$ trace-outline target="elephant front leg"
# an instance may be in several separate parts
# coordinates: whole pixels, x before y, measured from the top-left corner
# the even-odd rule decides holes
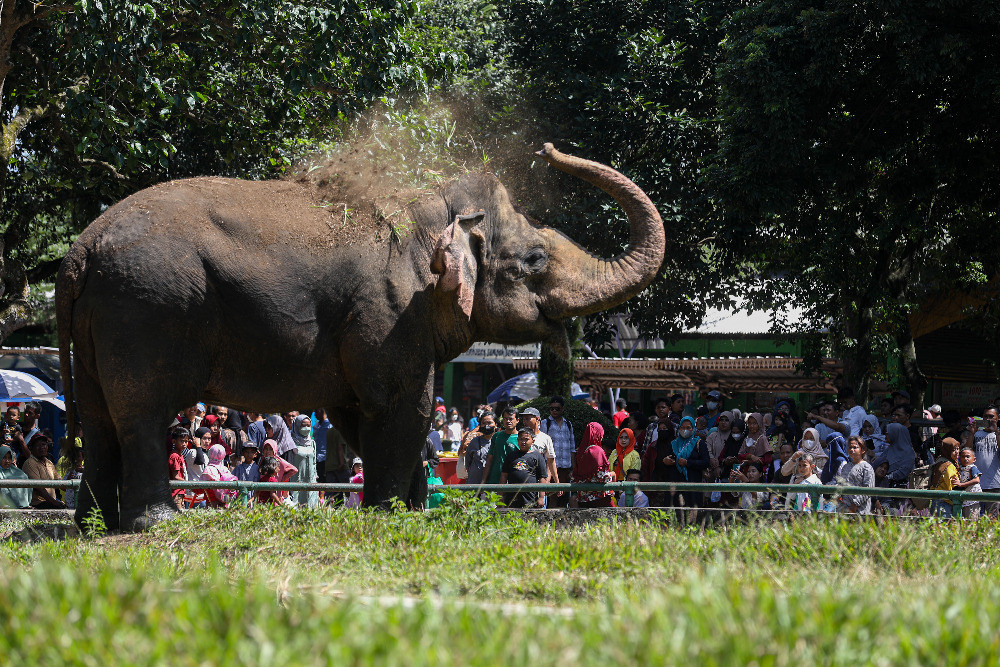
[[[364,506],[373,506],[389,509],[394,498],[406,505],[410,494],[411,482],[422,470],[421,452],[426,438],[425,427],[426,420],[421,415],[408,419],[397,413],[382,423],[378,420],[361,425],[364,474]]]
[[[364,505],[389,508],[394,498],[407,505],[411,489],[411,483],[419,474],[423,474],[421,456],[428,432],[430,420],[430,391],[411,401],[401,401],[396,407],[382,411],[363,414],[359,428],[364,470]]]

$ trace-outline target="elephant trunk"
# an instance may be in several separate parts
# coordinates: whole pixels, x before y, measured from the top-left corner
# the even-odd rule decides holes
[[[551,257],[554,261],[549,288],[543,298],[547,315],[558,319],[592,314],[617,305],[639,293],[652,282],[661,267],[665,250],[665,233],[660,215],[646,194],[629,179],[610,167],[584,159],[562,154],[548,142],[538,154],[554,167],[588,182],[610,195],[626,212],[630,224],[629,245],[621,254],[611,259],[596,258],[564,235],[550,229],[550,239],[553,246]]]

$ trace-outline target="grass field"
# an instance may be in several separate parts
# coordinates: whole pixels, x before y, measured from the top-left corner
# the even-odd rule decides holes
[[[626,661],[662,664],[995,664],[1000,656],[1000,607],[994,603],[1000,572],[998,523],[865,523],[806,517],[792,524],[763,522],[704,532],[661,523],[596,525],[562,530],[538,526],[515,515],[500,516],[474,504],[421,514],[264,508],[246,512],[189,513],[148,533],[22,545],[6,541],[0,548],[5,584],[0,590],[0,653],[8,664],[310,664],[620,664]]]

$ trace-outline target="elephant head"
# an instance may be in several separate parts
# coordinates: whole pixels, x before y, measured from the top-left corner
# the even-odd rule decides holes
[[[629,179],[608,166],[560,153],[549,143],[538,154],[556,168],[589,182],[613,197],[624,209],[631,225],[627,249],[611,259],[596,257],[558,230],[534,224],[518,211],[503,185],[493,175],[471,174],[447,186],[432,215],[435,220],[447,219],[451,223],[435,237],[432,271],[440,275],[438,288],[453,294],[460,311],[457,317],[466,319],[472,339],[514,344],[544,340],[568,356],[568,345],[562,319],[596,313],[626,301],[649,285],[659,270],[664,257],[665,235],[660,215],[645,193]]]

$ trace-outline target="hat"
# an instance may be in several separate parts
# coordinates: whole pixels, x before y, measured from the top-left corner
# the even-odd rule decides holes
[[[941,414],[942,412],[942,407],[938,404],[932,404],[928,409],[929,412],[936,414]]]
[[[908,392],[904,390],[896,390],[892,392],[893,397],[897,395],[901,396],[907,400],[910,400],[910,396]]]
[[[533,407],[529,407],[519,412],[520,415],[529,415],[540,418],[540,414],[538,410]]]
[[[254,440],[249,440],[241,444],[241,449],[252,448],[260,450],[257,444]]]
[[[721,393],[717,390],[713,390],[709,392],[708,392],[707,396],[710,398],[717,399],[721,399],[722,397]]]
[[[444,399],[442,397],[438,396],[434,398],[436,402],[444,403]]]
[[[362,459],[360,457],[356,457],[352,460],[351,467],[352,468],[357,465],[363,465]]]

